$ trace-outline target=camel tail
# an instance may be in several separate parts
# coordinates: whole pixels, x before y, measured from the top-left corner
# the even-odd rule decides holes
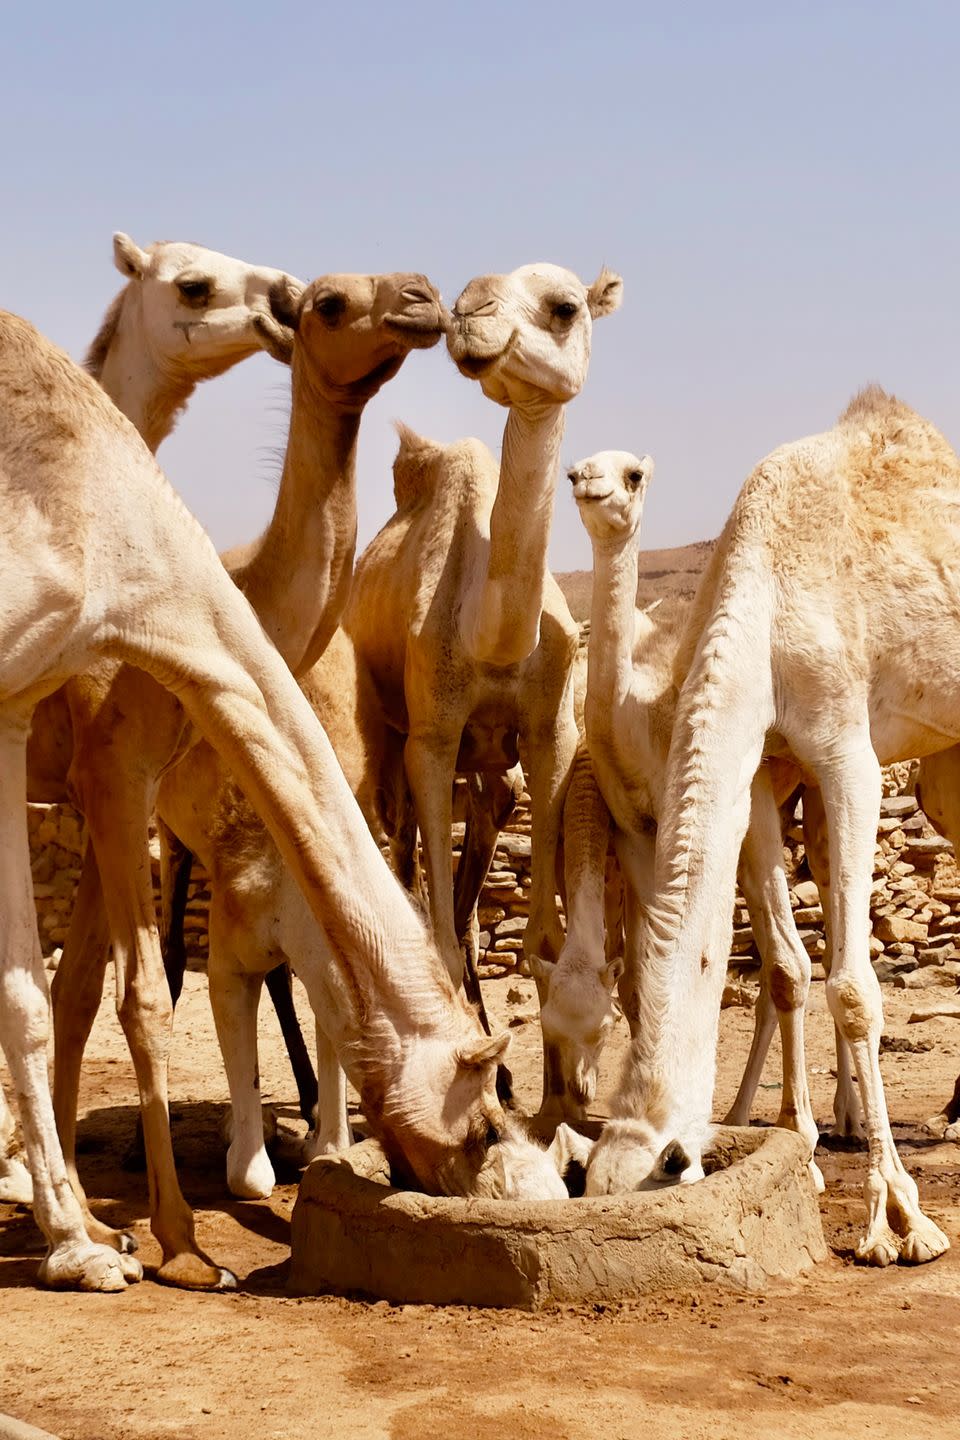
[[[400,447],[393,466],[395,500],[399,509],[415,504],[431,495],[435,486],[436,471],[433,462],[440,452],[440,447],[434,441],[419,435],[401,421],[395,421]]]

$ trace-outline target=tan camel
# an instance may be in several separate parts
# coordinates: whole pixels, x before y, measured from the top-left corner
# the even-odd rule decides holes
[[[128,282],[114,299],[87,354],[86,365],[154,450],[171,430],[197,384],[220,374],[267,344],[274,348],[284,337],[268,306],[271,287],[286,279],[282,271],[250,265],[188,242],[162,242],[141,250],[130,237],[118,231],[113,238],[114,262]],[[68,801],[67,777],[74,747],[67,689],[62,688],[37,706],[28,746],[28,793],[31,800],[49,803]],[[13,1131],[5,1101],[0,1093],[0,1197],[29,1204],[29,1174],[10,1153]]]
[[[169,996],[160,958],[147,851],[147,826],[160,776],[189,741],[182,714],[142,672],[126,669],[79,678],[69,691],[74,737],[70,784],[85,815],[91,836],[67,941],[53,987],[56,1054],[54,1104],[68,1170],[85,1206],[74,1159],[77,1096],[83,1048],[99,1003],[107,954],[108,926],[100,898],[99,874],[110,876],[109,937],[128,972],[127,1005],[120,1015],[138,1074],[150,1184],[152,1225],[164,1251],[163,1279],[192,1288],[215,1288],[231,1280],[196,1249],[191,1215],[177,1184],[167,1119],[166,1066],[170,1029]],[[281,359],[292,354],[293,400],[287,453],[274,515],[265,535],[253,546],[225,557],[227,564],[286,661],[297,671],[309,666],[333,634],[351,571],[356,532],[355,465],[358,429],[364,405],[397,370],[410,350],[437,343],[445,318],[437,293],[421,275],[325,276],[305,290],[284,277],[271,289],[273,323],[264,336]],[[87,1211],[88,1231],[100,1242],[125,1246],[130,1238],[101,1224]]]
[[[571,672],[577,636],[564,599],[547,568],[546,557],[565,404],[580,391],[586,376],[593,319],[618,308],[622,281],[606,271],[588,288],[573,273],[552,265],[535,265],[470,282],[457,301],[447,347],[463,374],[480,382],[486,396],[509,408],[500,466],[476,439],[443,446],[403,430],[394,472],[398,510],[358,562],[345,623],[373,676],[389,727],[406,738],[404,761],[422,837],[434,934],[450,973],[458,985],[464,972],[450,877],[451,792],[454,773],[507,774],[522,748],[533,811],[532,892],[524,952],[556,956],[564,939],[555,897],[555,858],[563,797],[576,745]]]
[[[647,911],[639,1018],[611,1121],[591,1155],[587,1193],[606,1193],[699,1175],[712,1098],[719,1001],[729,951],[736,858],[749,821],[777,829],[775,798],[761,762],[765,751],[794,759],[821,789],[828,823],[833,964],[827,984],[827,1002],[854,1056],[868,1130],[867,1229],[857,1254],[875,1264],[928,1261],[948,1248],[947,1238],[921,1211],[915,1182],[902,1166],[891,1135],[878,1062],[882,1012],[879,986],[869,961],[869,899],[880,792],[879,764],[950,748],[957,741],[956,592],[951,561],[957,545],[960,462],[942,436],[915,413],[874,386],[857,397],[831,432],[778,449],[757,468],[742,491],[701,585],[680,670],[685,674],[671,748],[657,842],[655,903]]]
[[[137,1260],[89,1241],[57,1140],[46,1072],[47,996],[32,899],[25,816],[25,742],[35,701],[101,652],[151,667],[177,692],[188,714],[224,755],[264,817],[326,936],[338,1052],[395,1164],[429,1191],[558,1195],[556,1169],[541,1150],[511,1135],[495,1093],[495,1070],[508,1038],[486,1038],[451,982],[410,903],[382,860],[323,732],[281,658],[268,641],[248,604],[229,581],[208,539],[161,477],[142,440],[94,382],[25,322],[7,314],[0,317],[0,488],[7,525],[0,568],[11,593],[0,656],[2,710],[0,878],[7,901],[7,922],[0,936],[0,1043],[14,1075],[34,1186],[35,1212],[50,1246],[40,1272],[47,1284],[116,1290],[141,1274]],[[117,964],[118,1005],[124,1008],[125,969]]]

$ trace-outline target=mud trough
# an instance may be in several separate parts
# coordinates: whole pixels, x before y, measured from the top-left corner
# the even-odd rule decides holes
[[[624,1196],[533,1203],[432,1197],[391,1187],[384,1155],[375,1141],[364,1140],[338,1159],[317,1159],[305,1171],[293,1216],[289,1290],[296,1294],[356,1294],[390,1301],[536,1309],[554,1302],[615,1301],[668,1289],[714,1284],[756,1292],[770,1280],[793,1277],[826,1256],[817,1201],[799,1137],[783,1129],[719,1129],[706,1162],[707,1178],[693,1185]]]

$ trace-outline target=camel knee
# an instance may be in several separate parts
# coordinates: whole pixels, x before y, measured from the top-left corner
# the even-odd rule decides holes
[[[144,984],[138,979],[130,979],[124,988],[122,997],[118,997],[117,1014],[124,1032],[129,1037],[138,1036],[142,1038],[149,1035],[154,1042],[158,1034],[167,1035],[172,1031],[173,1007],[169,991],[165,985]]]
[[[872,970],[863,975],[838,977],[831,975],[826,982],[827,1002],[836,1024],[846,1041],[851,1044],[866,1040],[879,1032],[882,1022],[882,1010],[879,984]]]
[[[9,1055],[14,1048],[24,1053],[46,1048],[49,1030],[49,1001],[45,984],[33,974],[22,970],[6,971],[0,970],[0,1046]]]
[[[779,958],[772,967],[769,976],[769,984],[770,996],[778,1012],[792,1011],[804,1007],[809,990],[811,971],[809,958],[803,950],[803,959],[793,953],[787,958]]]

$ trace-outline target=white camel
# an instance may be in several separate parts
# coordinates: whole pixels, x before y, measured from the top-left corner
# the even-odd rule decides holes
[[[874,387],[857,396],[832,431],[776,450],[745,484],[701,584],[679,669],[685,676],[673,733],[656,849],[655,898],[645,918],[637,1032],[632,1041],[611,1120],[591,1154],[586,1187],[593,1194],[636,1189],[659,1180],[698,1177],[710,1120],[720,996],[729,952],[737,855],[750,820],[765,833],[778,829],[775,797],[761,760],[767,752],[797,761],[822,790],[829,832],[831,920],[835,954],[827,988],[828,1004],[854,1056],[868,1132],[867,1229],[857,1254],[875,1264],[928,1261],[948,1248],[947,1237],[920,1209],[916,1184],[900,1162],[890,1130],[878,1061],[882,1014],[879,986],[869,961],[869,900],[880,793],[879,764],[949,748],[957,741],[960,640],[955,621],[958,599],[950,558],[957,548],[960,463],[942,435],[908,408]]]

